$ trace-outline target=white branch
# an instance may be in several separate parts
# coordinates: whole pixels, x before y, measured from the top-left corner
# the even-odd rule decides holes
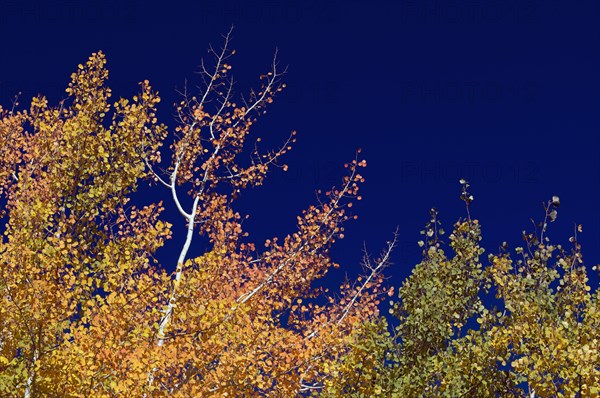
[[[146,158],[147,157],[144,157],[144,161],[146,165],[149,169],[153,176],[162,184],[168,188],[171,188],[170,184],[166,183],[153,169]]]
[[[187,216],[188,222],[186,240],[178,258],[176,275],[171,295],[163,317],[159,325],[158,336],[158,347],[163,347],[166,335],[166,329],[171,319],[177,298],[177,288],[182,278],[185,259],[193,238],[194,224],[194,219],[196,214],[199,201],[199,196],[196,196],[193,205],[191,215]],[[156,369],[154,367],[148,376],[148,385],[152,386]]]
[[[382,253],[381,258],[375,266],[371,265],[368,255],[366,253],[363,262],[364,267],[371,271],[365,281],[361,285],[348,304],[345,306],[341,316],[336,323],[338,327],[349,313],[357,300],[359,299],[364,289],[366,289],[371,280],[381,273],[390,263],[389,261],[391,254],[397,243],[398,235],[398,230],[396,230],[392,241],[387,242],[388,246],[386,250]],[[312,338],[318,333],[319,328],[331,323],[327,322],[316,329],[306,337],[309,339]]]
[[[176,187],[177,174],[181,159],[181,153],[176,163],[175,164],[174,169],[171,175],[169,188],[170,187],[175,204],[179,211],[185,218],[189,220],[191,218],[195,216],[195,211],[190,214],[184,211],[178,198]],[[196,202],[198,198],[197,196]]]
[[[214,124],[218,117],[220,116],[226,105],[230,99],[232,89],[233,85],[233,80],[230,80],[227,93],[223,99],[223,100],[219,109],[215,115],[213,117],[209,125],[209,131],[212,139],[214,140],[215,138],[214,132],[213,130]]]
[[[215,56],[217,60],[214,70],[212,74],[207,71],[204,67],[202,62],[203,73],[204,73],[211,78],[199,103],[200,108],[203,105],[208,95],[212,90],[213,86],[213,82],[215,81],[221,65],[226,57],[225,57],[228,47],[233,26],[229,31],[224,37],[225,41],[220,54],[218,54],[210,47],[211,51]]]
[[[342,315],[336,324],[340,325],[350,311],[352,307],[357,300],[360,296],[362,292],[367,286],[373,278],[381,273],[381,271],[389,265],[389,259],[392,252],[397,242],[398,233],[397,230],[394,234],[394,238],[392,241],[388,241],[388,247],[385,251],[380,260],[375,267],[370,267],[370,262],[367,257],[365,260],[365,266],[369,268],[371,271],[369,275],[365,281],[360,287],[351,300],[346,306],[344,310]]]
[[[32,393],[33,381],[35,377],[35,365],[38,359],[38,352],[37,348],[34,348],[33,358],[30,367],[29,375],[27,379],[24,394],[24,398],[30,398]]]
[[[265,100],[267,94],[271,92],[271,90],[277,81],[279,77],[286,73],[287,67],[282,73],[277,72],[277,64],[278,66],[277,57],[278,51],[276,48],[272,64],[271,76],[268,80],[267,85],[264,89],[259,97],[245,112],[242,118],[235,123],[233,127],[235,127],[254,109]]]
[[[197,196],[192,207],[192,216],[189,216],[186,240],[178,258],[177,269],[173,290],[166,310],[162,320],[161,321],[158,332],[159,338],[158,346],[160,347],[164,344],[165,332],[167,326],[171,318],[176,299],[177,287],[181,280],[183,272],[183,268],[186,256],[192,241],[194,226],[194,217],[196,212],[199,199]]]

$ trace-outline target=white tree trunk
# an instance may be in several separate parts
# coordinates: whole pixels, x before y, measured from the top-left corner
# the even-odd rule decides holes
[[[166,309],[159,325],[158,336],[158,348],[165,344],[166,330],[170,322],[177,297],[177,288],[181,280],[183,273],[183,268],[187,253],[191,244],[193,237],[195,217],[199,200],[198,195],[194,201],[191,213],[187,216],[188,222],[186,240],[178,258],[177,267],[173,289]],[[153,383],[156,368],[153,368],[151,372],[148,375],[148,386],[151,387]]]
[[[24,398],[31,398],[33,383],[35,376],[35,366],[38,359],[38,350],[34,348],[34,352],[29,374],[25,387]]]

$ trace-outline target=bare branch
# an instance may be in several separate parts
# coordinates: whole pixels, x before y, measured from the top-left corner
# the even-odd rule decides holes
[[[336,323],[338,326],[345,319],[354,304],[360,296],[362,292],[368,285],[372,279],[380,274],[390,263],[389,261],[391,254],[397,243],[398,235],[398,228],[394,233],[394,237],[392,241],[387,241],[388,247],[382,254],[381,258],[375,266],[371,266],[367,255],[364,266],[371,271],[364,283],[360,287],[344,309],[342,315]]]
[[[153,169],[151,165],[149,163],[146,157],[144,157],[144,161],[149,170],[152,174],[156,180],[168,188],[171,188],[171,185],[166,183]]]
[[[267,95],[271,93],[274,87],[282,76],[287,72],[287,67],[279,73],[277,69],[278,65],[278,61],[277,57],[278,53],[278,49],[276,48],[271,67],[271,72],[267,75],[269,76],[267,84],[263,91],[259,95],[258,99],[256,99],[250,107],[244,112],[244,117],[237,121],[234,127],[238,124],[253,110],[262,104],[267,96]]]
[[[382,271],[390,265],[390,257],[393,250],[397,246],[398,232],[398,227],[394,233],[393,240],[387,242],[388,247],[382,253],[380,259],[375,266],[371,265],[370,259],[365,248],[365,254],[363,258],[363,266],[365,269],[370,271],[366,279],[355,293],[349,303],[343,308],[341,316],[336,323],[338,327],[350,312],[355,303],[360,297],[363,292],[374,278],[381,274]],[[331,322],[322,325],[306,336],[307,339],[313,338],[317,334],[319,329]]]
[[[229,82],[227,92],[222,101],[219,109],[217,112],[213,117],[209,125],[209,129],[211,137],[214,141],[215,137],[213,127],[215,122],[220,116],[227,103],[229,102],[231,95],[233,84],[233,79],[230,79]]]
[[[216,81],[218,73],[224,61],[227,57],[227,53],[230,40],[233,29],[233,25],[227,34],[223,36],[224,38],[224,43],[221,49],[220,53],[218,53],[209,45],[209,50],[216,58],[216,63],[213,73],[208,72],[204,66],[204,63],[201,64],[203,74],[207,75],[210,79],[199,103],[199,106],[203,106],[209,94],[213,89],[214,82]]]

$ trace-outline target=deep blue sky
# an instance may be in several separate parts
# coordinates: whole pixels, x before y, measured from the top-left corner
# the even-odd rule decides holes
[[[282,63],[288,65],[287,88],[255,130],[276,144],[292,130],[298,130],[298,143],[288,157],[289,173],[274,171],[264,187],[243,193],[238,209],[253,216],[245,225],[257,241],[292,231],[297,213],[314,201],[316,188],[326,189],[343,175],[343,163],[351,160],[359,146],[368,162],[362,201],[354,208],[361,218],[347,225],[346,238],[334,246],[333,257],[351,274],[357,273],[363,241],[372,252],[378,252],[399,225],[399,246],[394,255],[390,282],[397,286],[420,258],[417,242],[431,206],[437,207],[447,230],[464,212],[458,179],[469,179],[475,199],[471,214],[483,222],[484,246],[494,253],[503,240],[519,245],[521,230],[531,228],[530,218],[542,218],[541,202],[559,194],[561,201],[558,220],[548,234],[565,244],[575,222],[585,226],[580,238],[588,265],[600,263],[600,7],[596,1],[427,1],[270,1],[124,2],[34,2],[14,0],[0,2],[0,102],[6,106],[17,91],[23,91],[23,103],[39,91],[55,101],[62,97],[71,72],[95,50],[106,52],[115,96],[132,96],[141,80],[148,78],[164,99],[160,115],[163,122],[173,125],[171,105],[185,78],[192,79],[209,43],[221,44],[221,35],[234,25],[234,71],[240,91],[249,88],[268,67],[276,46]],[[172,211],[176,237],[159,257],[167,261],[182,243],[184,226]],[[337,271],[328,278],[328,284],[342,278],[344,271]]]

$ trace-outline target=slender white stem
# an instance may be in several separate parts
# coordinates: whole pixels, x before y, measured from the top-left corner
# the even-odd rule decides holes
[[[228,48],[231,35],[233,28],[233,26],[224,38],[225,42],[221,50],[221,54],[217,54],[211,47],[211,52],[214,54],[217,61],[213,73],[209,73],[203,66],[203,73],[208,76],[210,80],[199,103],[200,108],[204,104],[209,94],[213,89],[213,84],[216,79],[217,81],[217,75],[222,66],[222,64],[226,57],[226,53]]]
[[[199,198],[196,196],[192,210],[192,215],[188,220],[188,227],[186,239],[178,260],[174,286],[164,315],[160,324],[158,334],[159,338],[158,345],[160,348],[164,343],[165,335],[165,331],[172,315],[173,309],[175,305],[177,292],[177,287],[181,280],[183,273],[183,265],[193,237],[194,224],[194,220]]]
[[[171,188],[170,184],[168,184],[154,171],[152,167],[148,161],[146,157],[144,157],[144,161],[146,165],[149,169],[153,176],[162,184],[168,188]]]
[[[183,208],[179,200],[176,189],[177,181],[177,176],[178,170],[180,163],[181,156],[175,164],[174,169],[172,173],[170,183],[170,187],[175,204],[180,213],[187,219],[193,218],[196,214],[193,212],[189,214],[183,210]],[[196,203],[197,203],[198,198],[197,196]]]
[[[350,311],[354,304],[360,296],[363,290],[369,285],[370,281],[384,269],[389,263],[389,258],[395,246],[397,237],[396,236],[392,242],[388,242],[388,248],[385,253],[383,257],[377,264],[375,267],[371,268],[371,272],[365,281],[360,287],[346,306],[343,311],[342,315],[337,322],[337,325],[340,325]]]
[[[389,261],[391,254],[397,243],[398,235],[398,231],[396,230],[393,240],[388,242],[388,247],[384,252],[378,263],[374,266],[370,265],[369,255],[365,254],[364,261],[364,268],[371,270],[365,281],[361,284],[360,288],[356,291],[349,303],[342,309],[342,314],[336,323],[338,327],[347,316],[351,310],[354,304],[360,297],[363,291],[367,287],[371,280],[382,272],[390,263]],[[328,322],[321,325],[308,335],[306,339],[310,339],[317,335],[319,329],[332,322]]]
[[[35,377],[35,365],[38,359],[39,354],[37,349],[35,348],[34,350],[32,362],[30,368],[29,375],[27,379],[24,394],[24,398],[30,398],[32,393],[33,382]]]
[[[186,240],[178,258],[177,267],[174,284],[168,304],[160,323],[158,333],[158,347],[162,347],[164,344],[166,336],[166,330],[170,322],[177,299],[177,288],[182,278],[185,259],[193,238],[194,226],[194,221],[199,201],[199,196],[196,196],[193,204],[191,213],[187,218],[188,223],[187,230]],[[148,386],[151,387],[153,383],[156,370],[154,367],[148,375]],[[174,179],[171,180],[174,187]]]

